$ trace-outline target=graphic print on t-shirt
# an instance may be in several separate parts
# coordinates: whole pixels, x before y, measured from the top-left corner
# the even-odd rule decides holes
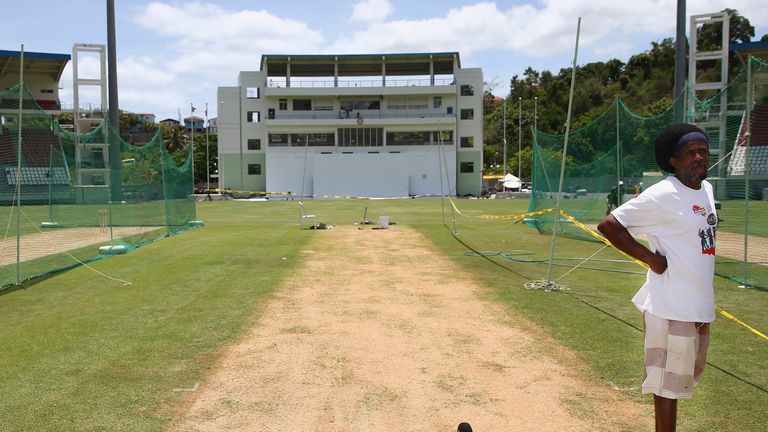
[[[693,213],[701,216],[706,217],[706,221],[709,226],[705,229],[701,227],[697,233],[701,240],[701,244],[702,254],[707,255],[715,255],[716,233],[717,217],[707,205],[707,209],[699,205],[694,204],[692,207]]]

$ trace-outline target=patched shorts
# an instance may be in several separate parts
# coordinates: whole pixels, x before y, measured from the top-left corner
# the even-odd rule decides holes
[[[644,362],[645,370],[642,390],[644,394],[650,393],[670,399],[686,399],[691,398],[693,390],[700,380],[703,371],[705,367],[710,334],[710,323],[685,322],[670,320],[645,312],[643,329],[644,339]]]

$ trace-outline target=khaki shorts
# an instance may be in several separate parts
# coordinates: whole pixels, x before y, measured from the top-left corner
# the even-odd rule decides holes
[[[691,398],[693,390],[700,380],[703,371],[705,367],[710,334],[710,323],[685,322],[670,320],[645,312],[643,329],[644,339],[644,362],[645,370],[642,390],[644,394],[651,393],[668,399],[686,399]]]

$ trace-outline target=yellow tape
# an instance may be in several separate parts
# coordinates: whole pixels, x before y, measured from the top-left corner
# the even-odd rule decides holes
[[[513,215],[482,215],[478,218],[493,220],[520,220],[532,216],[544,214],[548,213],[553,211],[555,209],[546,209],[544,210],[531,212]]]
[[[206,189],[205,192],[210,193],[210,192],[223,193],[231,193],[247,195],[258,195],[262,196],[269,195],[296,195],[291,192],[273,192],[251,191],[240,190],[222,189]]]
[[[647,264],[643,263],[643,262],[634,258],[620,250],[611,244],[608,240],[598,233],[581,223],[571,216],[560,210],[560,213],[581,229],[589,233],[594,237],[599,239],[604,242],[642,266],[648,268]],[[761,338],[768,340],[768,336],[764,334],[717,306],[715,310],[723,316],[735,322]]]
[[[764,339],[768,340],[768,336],[760,332],[732,315],[716,305],[716,309],[719,313],[727,318],[732,320],[742,326],[756,335]]]

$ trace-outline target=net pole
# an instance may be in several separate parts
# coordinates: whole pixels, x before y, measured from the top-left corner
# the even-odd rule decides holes
[[[565,163],[566,161],[571,118],[573,97],[575,84],[576,67],[578,54],[578,45],[579,41],[581,17],[579,17],[577,23],[577,28],[575,50],[572,67],[572,72],[569,97],[564,144],[561,165],[558,192],[556,199],[556,205],[553,214],[553,221],[550,254],[548,265],[546,289],[549,290],[551,286],[552,274],[552,266],[556,243],[557,222],[560,216],[560,204],[564,180]]]
[[[507,101],[505,98],[503,106],[503,165],[503,175],[505,176],[507,173],[507,149],[506,128],[507,130],[506,123],[506,107]],[[502,181],[503,192],[506,189]]]
[[[159,147],[161,163],[162,183],[163,198],[165,211],[166,235],[169,236],[171,235],[170,219],[170,212],[166,184],[166,157],[165,144],[164,140],[161,140]]]
[[[440,184],[441,202],[441,208],[442,224],[446,227],[445,218],[445,195],[443,185],[443,166],[441,158],[441,147],[439,147],[437,153],[438,159],[438,163],[440,175],[440,181],[439,179]],[[447,178],[447,172],[446,175]]]
[[[48,180],[49,184],[48,193],[48,221],[52,223],[52,195],[53,171],[53,146],[51,143],[49,154]],[[51,122],[52,126],[58,128],[58,125],[52,119]],[[60,138],[60,136],[57,132],[57,138]]]
[[[750,171],[750,160],[749,155],[751,135],[751,118],[753,91],[752,86],[752,56],[749,56],[747,63],[747,79],[746,104],[745,108],[746,114],[746,122],[747,132],[745,142],[745,179],[744,202],[744,248],[743,287],[749,287],[748,276],[748,265],[749,261],[748,257],[749,221],[749,215]]]
[[[23,105],[23,96],[24,80],[23,76],[24,64],[24,44],[20,45],[20,68],[19,91],[18,122],[17,153],[16,191],[16,205],[17,209],[16,230],[16,285],[20,284],[20,236],[21,202],[20,198],[21,188],[21,163],[22,141],[22,127]]]
[[[615,99],[616,109],[616,153],[617,163],[616,167],[617,171],[617,181],[616,185],[617,189],[617,202],[620,206],[622,203],[620,187],[621,175],[621,148],[619,130],[620,132],[620,125],[619,98],[617,95]]]
[[[518,100],[518,181],[520,184],[517,191],[522,192],[522,183],[521,168],[522,160],[521,156],[522,142],[522,104],[521,106],[522,97],[519,97]]]

